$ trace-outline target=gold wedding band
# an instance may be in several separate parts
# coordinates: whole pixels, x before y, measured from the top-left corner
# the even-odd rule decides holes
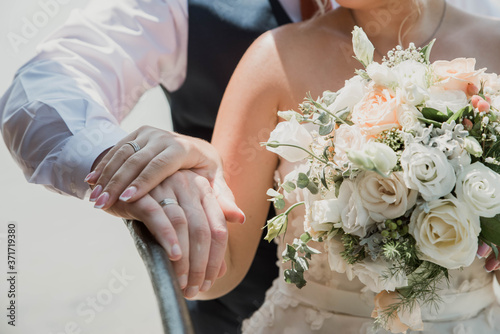
[[[168,205],[173,204],[178,205],[178,202],[174,199],[170,198],[166,198],[162,200],[159,203],[160,206],[164,207]]]
[[[135,153],[136,153],[142,148],[137,144],[138,143],[134,141],[130,141],[125,144],[128,144],[133,148]]]

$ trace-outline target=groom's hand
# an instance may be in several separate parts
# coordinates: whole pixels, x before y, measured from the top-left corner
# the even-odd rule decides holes
[[[195,297],[199,291],[207,291],[212,285],[215,279],[223,275],[225,271],[224,257],[227,244],[227,228],[225,219],[217,200],[217,196],[207,179],[191,171],[179,171],[161,183],[148,194],[133,203],[126,203],[119,201],[105,211],[123,218],[142,221],[156,238],[169,255],[179,280],[181,288],[187,298]],[[160,203],[164,198],[167,204],[162,207]]]
[[[227,239],[226,221],[243,223],[245,219],[243,212],[235,205],[233,194],[226,184],[223,174],[222,164],[216,150],[206,141],[150,127],[141,127],[96,160],[93,167],[93,171],[85,180],[95,186],[90,199],[96,202],[96,206],[118,216],[142,221],[157,238],[172,259],[182,287],[186,286],[185,295],[193,298],[199,288],[202,292],[207,290],[217,276],[223,274],[225,267],[223,260]],[[163,209],[158,202],[168,198]],[[178,204],[169,204],[173,198]],[[180,247],[181,255],[177,254]],[[131,140],[135,144],[128,144]]]

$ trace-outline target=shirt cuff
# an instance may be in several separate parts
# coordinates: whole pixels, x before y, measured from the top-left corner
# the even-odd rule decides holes
[[[113,146],[124,137],[128,133],[109,121],[102,121],[98,126],[85,128],[68,139],[61,152],[54,164],[53,173],[54,187],[69,195],[83,199],[89,191],[90,187],[84,180],[89,173],[96,158],[105,150]]]

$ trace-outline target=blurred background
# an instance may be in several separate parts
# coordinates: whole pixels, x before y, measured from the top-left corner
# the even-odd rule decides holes
[[[89,202],[52,193],[41,186],[28,184],[19,168],[14,162],[0,138],[0,334],[50,334],[103,333],[110,334],[163,333],[156,302],[147,273],[123,221],[94,208]],[[71,10],[84,7],[88,0],[21,0],[17,1],[1,1],[0,7],[0,96],[7,90],[17,69],[34,55],[37,44],[66,20]],[[129,132],[144,123],[167,129],[171,127],[168,105],[160,89],[154,89],[144,95],[140,102],[123,124]],[[16,302],[16,327],[7,324],[7,226],[9,222],[17,223],[17,268],[18,274]],[[36,19],[38,24],[37,30],[16,47],[9,39],[22,35],[22,26]],[[48,10],[47,3],[57,4]]]

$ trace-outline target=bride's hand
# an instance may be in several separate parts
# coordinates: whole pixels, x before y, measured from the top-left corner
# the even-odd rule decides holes
[[[119,201],[105,211],[120,217],[142,221],[148,228],[167,252],[171,260],[186,298],[194,298],[200,291],[207,291],[216,279],[224,274],[226,269],[224,258],[227,242],[227,228],[224,216],[218,204],[215,193],[207,179],[193,172],[185,170],[177,172],[157,186],[149,193],[133,203],[126,203]],[[160,203],[164,198],[170,200],[162,207]]]
[[[477,254],[479,258],[486,258],[485,263],[485,269],[489,272],[495,271],[499,269],[500,269],[500,260],[498,259],[490,246],[482,242],[481,242],[478,248]]]
[[[87,177],[85,181],[95,187],[89,200],[97,202],[95,207],[105,210],[109,208],[119,199],[125,202],[133,202],[141,198],[168,177],[180,169],[190,169],[209,180],[212,186],[218,186],[218,202],[228,222],[243,222],[245,218],[234,202],[233,196],[224,179],[222,164],[218,154],[211,144],[203,140],[147,126],[143,126],[124,138],[106,153]],[[129,142],[133,142],[140,148],[137,152]]]

